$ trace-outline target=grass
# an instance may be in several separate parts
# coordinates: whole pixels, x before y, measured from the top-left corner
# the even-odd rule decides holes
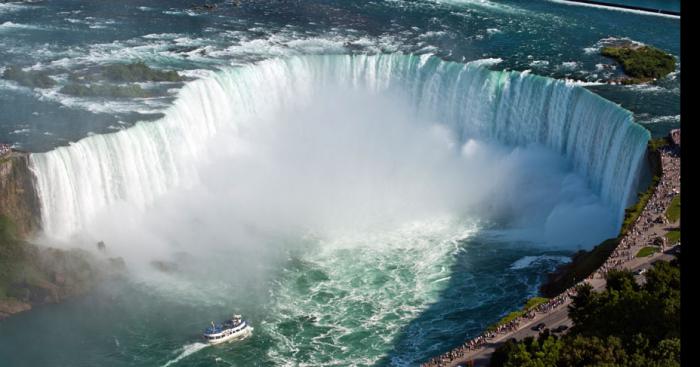
[[[620,233],[621,235],[625,235],[643,211],[649,200],[651,199],[660,180],[659,176],[654,176],[650,185],[646,191],[640,194],[638,199],[636,203],[632,207],[625,209],[625,215]]]
[[[668,232],[667,232],[665,236],[667,240],[669,245],[673,245],[679,242],[680,242],[681,237],[681,233],[680,229],[673,229]]]
[[[650,256],[658,251],[658,248],[654,246],[648,246],[639,250],[639,251],[636,256],[636,257],[640,258]]]
[[[677,194],[672,200],[670,204],[665,213],[666,217],[669,221],[673,223],[677,222],[680,218],[681,212],[681,194]]]
[[[496,330],[496,328],[502,325],[506,324],[519,317],[524,315],[525,313],[524,311],[520,310],[518,311],[514,311],[508,314],[502,318],[496,323],[487,328],[487,331],[492,331]]]
[[[508,323],[519,317],[523,316],[529,311],[539,305],[548,301],[549,301],[549,298],[539,297],[534,297],[527,300],[525,304],[521,310],[511,312],[502,318],[497,322],[487,328],[487,331],[494,331],[497,327]]]
[[[625,73],[632,78],[631,81],[636,83],[645,82],[663,77],[675,70],[675,59],[672,55],[668,54],[663,51],[653,47],[645,46],[623,45],[625,46],[611,46],[602,48],[600,53],[604,56],[610,57],[618,61],[622,66]]]
[[[549,301],[549,298],[541,297],[534,297],[529,299],[526,303],[524,307],[524,310],[529,310],[536,307],[541,304],[545,303]]]

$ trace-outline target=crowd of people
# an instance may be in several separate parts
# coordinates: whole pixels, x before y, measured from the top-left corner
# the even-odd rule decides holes
[[[9,154],[12,150],[11,146],[7,144],[1,144],[0,142],[0,157],[6,155],[4,154]]]
[[[678,147],[673,145],[660,149],[663,173],[654,193],[647,203],[644,209],[633,225],[622,239],[617,247],[606,261],[590,278],[604,278],[610,270],[619,268],[625,263],[635,258],[637,252],[641,247],[658,245],[664,251],[669,244],[665,236],[661,235],[663,231],[654,231],[655,227],[663,227],[669,224],[666,215],[666,211],[674,197],[680,193],[680,163]]]
[[[674,196],[680,193],[680,168],[679,149],[677,145],[672,145],[661,148],[662,170],[662,176],[653,195],[638,218],[603,265],[586,279],[600,278],[605,276],[609,270],[619,268],[625,263],[636,256],[636,247],[645,246],[655,242],[658,237],[649,229],[658,224],[668,224],[665,212]],[[426,367],[446,367],[456,360],[461,360],[471,351],[479,349],[487,344],[489,340],[503,334],[507,334],[518,330],[523,322],[532,320],[539,314],[547,314],[567,303],[576,293],[576,288],[588,280],[582,280],[574,286],[548,301],[528,310],[525,314],[480,335],[466,342],[462,345],[442,355],[433,358],[421,366]],[[661,246],[666,247],[665,237],[661,236]]]
[[[500,335],[506,334],[518,330],[520,325],[525,321],[533,320],[539,314],[546,314],[558,308],[566,303],[575,295],[576,287],[572,287],[557,296],[550,299],[546,302],[540,304],[527,311],[525,314],[506,323],[498,325],[492,330],[487,331],[480,335],[474,338],[469,340],[462,345],[440,356],[433,358],[426,363],[422,364],[423,367],[441,367],[448,366],[455,360],[463,358],[468,352],[476,350],[487,344],[489,340],[495,338]]]

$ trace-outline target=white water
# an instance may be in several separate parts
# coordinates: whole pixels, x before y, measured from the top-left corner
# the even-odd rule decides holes
[[[43,229],[52,238],[67,238],[84,228],[100,213],[109,207],[123,203],[146,208],[162,195],[175,189],[191,187],[199,182],[197,168],[209,158],[205,155],[208,145],[221,130],[235,131],[245,124],[272,118],[275,111],[294,105],[313,105],[314,91],[330,84],[376,93],[388,91],[400,96],[425,120],[444,123],[463,145],[471,138],[490,140],[510,146],[542,145],[564,156],[595,192],[617,214],[618,226],[636,184],[641,160],[650,133],[633,122],[629,112],[586,90],[561,81],[516,72],[493,72],[472,65],[444,62],[436,58],[398,55],[360,56],[333,55],[300,57],[264,61],[254,65],[224,70],[212,77],[190,83],[182,89],[174,105],[167,110],[164,118],[156,122],[140,123],[129,129],[110,134],[89,137],[71,145],[31,157],[41,201]]]

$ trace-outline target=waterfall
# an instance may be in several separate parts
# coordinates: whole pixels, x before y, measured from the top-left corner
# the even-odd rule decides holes
[[[36,176],[44,231],[51,237],[67,237],[79,230],[104,208],[122,201],[145,208],[157,198],[173,188],[193,186],[198,180],[197,165],[203,158],[208,141],[224,128],[233,129],[286,105],[303,103],[311,104],[314,89],[331,84],[366,90],[372,93],[389,91],[408,99],[416,112],[446,125],[465,141],[470,137],[493,140],[509,145],[541,144],[566,157],[576,172],[586,178],[590,186],[617,215],[621,223],[625,208],[631,201],[649,134],[644,128],[634,122],[630,112],[585,89],[566,82],[519,72],[491,71],[473,64],[446,62],[434,56],[393,55],[341,55],[307,56],[268,60],[252,65],[223,70],[208,78],[191,82],[180,91],[177,99],[159,121],[138,123],[120,132],[92,136],[48,152],[31,155],[31,166]]]

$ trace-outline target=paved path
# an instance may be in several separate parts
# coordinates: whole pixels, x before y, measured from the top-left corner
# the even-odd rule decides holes
[[[537,336],[540,332],[532,330],[532,327],[540,323],[544,323],[546,328],[552,330],[561,325],[572,326],[572,322],[568,316],[568,305],[572,302],[568,299],[566,302],[552,311],[543,314],[539,314],[533,319],[522,323],[516,331],[505,334],[501,334],[489,340],[488,344],[481,348],[468,353],[462,358],[456,359],[446,366],[457,366],[471,360],[473,361],[475,367],[487,366],[491,355],[495,350],[499,346],[510,338],[521,340],[529,336]],[[636,258],[628,263],[623,267],[634,271],[643,268],[648,269],[653,262],[660,260],[670,261],[674,258],[670,253],[675,247],[665,253],[657,253],[651,256],[642,258]],[[601,291],[605,288],[605,283],[604,279],[595,279],[586,281],[597,291]],[[636,276],[638,282],[644,278],[641,274]]]
[[[674,151],[664,151],[661,158],[662,164],[662,177],[654,193],[637,220],[618,245],[614,252],[596,272],[584,281],[588,283],[597,291],[602,291],[606,284],[605,275],[609,269],[623,269],[636,270],[642,268],[649,268],[654,261],[661,260],[670,260],[674,257],[670,253],[677,248],[663,248],[664,252],[659,252],[645,258],[637,258],[636,255],[641,248],[651,245],[657,237],[663,237],[670,230],[674,228],[680,228],[680,223],[665,223],[665,212],[674,196],[680,193],[680,158]],[[545,327],[551,330],[560,325],[572,326],[572,322],[568,317],[568,306],[571,301],[567,295],[565,302],[543,313],[536,313],[532,319],[523,318],[514,330],[497,334],[490,338],[485,338],[485,342],[477,348],[472,350],[459,347],[422,365],[427,367],[440,366],[450,366],[467,365],[467,361],[472,361],[475,366],[487,366],[491,355],[499,345],[512,338],[519,340],[529,336],[534,336],[539,333],[531,328],[540,323],[545,323]],[[637,274],[636,278],[638,282],[643,281],[643,276]]]

